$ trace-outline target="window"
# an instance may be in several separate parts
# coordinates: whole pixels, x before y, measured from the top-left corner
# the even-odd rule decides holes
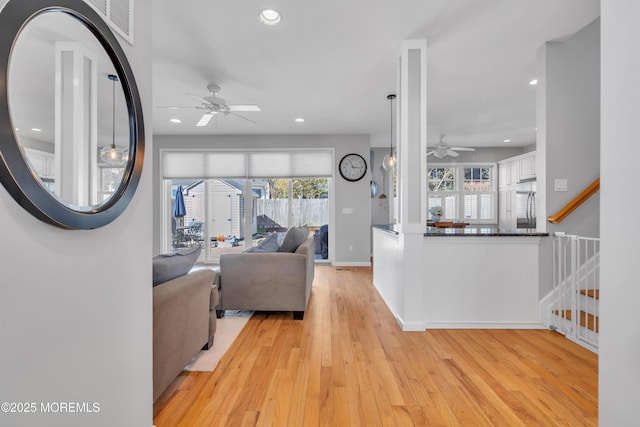
[[[99,176],[98,203],[102,203],[108,200],[120,185],[122,182],[124,171],[124,167],[117,167],[99,166]]]
[[[330,180],[333,170],[333,151],[321,149],[315,150],[300,149],[286,151],[270,150],[228,151],[224,150],[198,151],[184,151],[162,150],[161,165],[164,191],[162,217],[166,228],[162,238],[162,246],[168,250],[175,242],[175,236],[181,237],[178,227],[192,231],[192,225],[202,226],[188,236],[186,244],[204,244],[202,259],[206,262],[217,262],[221,253],[241,251],[253,241],[262,238],[263,233],[276,231],[282,233],[290,226],[307,224],[314,235],[319,233],[322,226],[329,224]],[[185,197],[186,216],[182,219],[184,223],[173,228],[171,215],[175,191],[178,185],[183,185],[183,192],[188,191],[190,197]],[[218,235],[226,238],[218,240]]]
[[[479,223],[497,223],[497,197],[495,179],[496,164],[469,165],[460,165],[439,165],[428,168],[427,177],[428,182],[427,189],[428,209],[437,206],[443,207],[443,220]]]

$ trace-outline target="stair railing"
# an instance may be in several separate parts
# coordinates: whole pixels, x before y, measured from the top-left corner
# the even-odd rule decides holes
[[[551,328],[563,334],[568,338],[597,353],[598,347],[599,319],[599,275],[600,271],[599,256],[600,242],[598,238],[592,238],[555,233],[553,245],[553,282],[552,301],[548,307],[548,323]]]
[[[577,196],[555,214],[547,217],[547,221],[553,224],[558,224],[564,220],[571,213],[580,206],[594,194],[599,191],[600,185],[600,179],[598,178]]]

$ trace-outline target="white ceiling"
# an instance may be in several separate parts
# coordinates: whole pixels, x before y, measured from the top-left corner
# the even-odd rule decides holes
[[[153,134],[164,135],[268,134],[372,134],[372,146],[385,146],[389,143],[390,107],[386,95],[396,92],[396,70],[402,39],[427,38],[428,122],[429,143],[435,143],[441,133],[450,144],[480,147],[521,146],[535,142],[535,88],[527,83],[536,76],[536,51],[546,41],[557,40],[572,34],[599,16],[599,0],[326,0],[315,2],[299,0],[191,0],[181,2],[164,0],[153,3]],[[229,104],[258,104],[263,111],[245,113],[256,125],[228,115],[204,127],[195,127],[203,111],[195,109],[171,110],[155,108],[161,106],[197,106],[200,101],[189,94],[208,95],[206,86],[212,82],[222,87],[220,95]],[[281,24],[272,28],[264,25],[256,19],[261,8],[275,8],[284,15]],[[169,123],[169,118],[181,118],[182,124]],[[292,120],[302,116],[306,121],[300,125]]]

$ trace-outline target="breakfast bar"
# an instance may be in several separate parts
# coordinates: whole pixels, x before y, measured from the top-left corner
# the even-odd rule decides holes
[[[447,228],[425,227],[422,251],[423,278],[419,288],[404,282],[402,260],[406,258],[401,240],[403,236],[394,225],[375,225],[373,229],[373,277],[374,285],[402,326],[403,303],[413,298],[407,292],[416,293],[415,298],[422,298],[423,313],[420,320],[425,328],[542,328],[539,311],[539,248],[541,240],[547,238],[548,234],[531,229],[508,230],[489,227],[470,226],[463,228]]]

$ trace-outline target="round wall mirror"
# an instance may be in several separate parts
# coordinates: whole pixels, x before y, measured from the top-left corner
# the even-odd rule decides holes
[[[10,0],[0,12],[0,69],[3,80],[0,84],[0,177],[4,186],[24,208],[43,221],[68,229],[88,229],[100,227],[112,221],[125,209],[132,197],[139,181],[143,160],[144,136],[142,110],[132,71],[122,50],[113,34],[98,14],[81,0],[36,0],[30,1]]]

